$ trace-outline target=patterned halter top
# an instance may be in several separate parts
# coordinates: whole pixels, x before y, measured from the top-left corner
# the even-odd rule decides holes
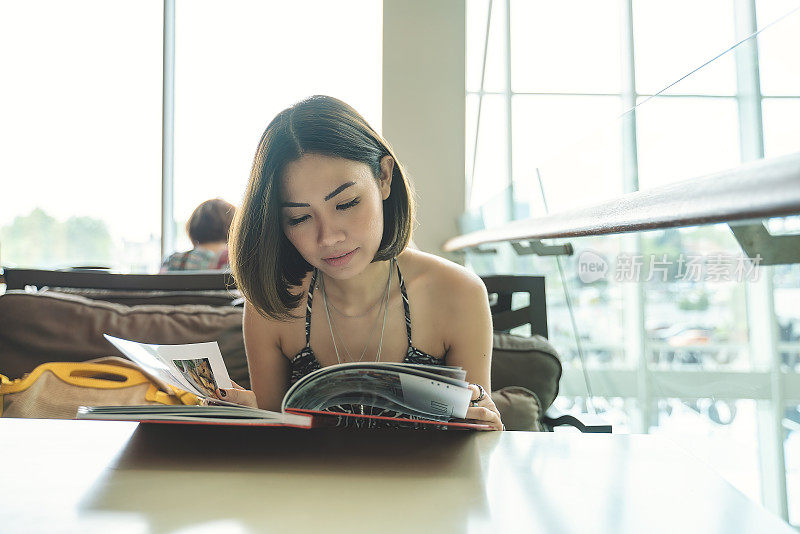
[[[322,367],[315,355],[310,345],[311,317],[313,297],[318,271],[315,270],[309,285],[306,308],[305,329],[306,345],[290,362],[290,386],[306,375]],[[403,303],[408,344],[406,355],[402,363],[434,365],[445,365],[445,360],[430,355],[413,346],[412,341],[410,306],[403,278],[396,258],[393,262],[396,267]],[[428,429],[436,428],[436,425],[417,425],[412,422],[389,422],[341,417],[340,426],[361,427],[423,428]],[[363,407],[351,405],[339,405],[328,410],[340,413],[354,413]],[[402,414],[389,410],[367,407],[371,414],[403,418]]]

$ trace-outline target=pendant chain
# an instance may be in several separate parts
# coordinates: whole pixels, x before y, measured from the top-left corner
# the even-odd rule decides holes
[[[335,326],[335,323],[330,315],[329,306],[325,289],[324,274],[321,277],[321,286],[327,319],[338,363],[342,363],[336,340],[337,336],[338,337],[347,356],[352,363],[356,361],[349,352],[341,336]],[[393,265],[394,259],[389,262],[389,274],[384,298],[378,301],[366,312],[358,316],[348,316],[337,310],[335,310],[346,317],[360,317],[364,315],[374,308],[377,304],[383,302],[383,321],[376,358],[375,362],[380,361],[382,349],[382,343],[388,309],[388,299],[391,285]],[[380,315],[380,307],[379,312],[376,316],[375,322],[371,330],[370,335],[357,362],[361,362],[374,335]],[[334,305],[330,303],[331,308]]]

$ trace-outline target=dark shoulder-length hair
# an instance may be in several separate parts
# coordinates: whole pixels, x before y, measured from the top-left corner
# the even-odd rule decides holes
[[[186,231],[194,245],[227,241],[235,210],[235,206],[219,198],[215,198],[203,202],[194,210],[186,224]]]
[[[413,222],[413,196],[411,186],[401,166],[387,142],[351,107],[340,100],[327,96],[312,96],[280,112],[268,125],[259,142],[243,202],[235,216],[229,241],[231,269],[238,287],[246,298],[262,315],[281,320],[290,320],[305,293],[295,290],[312,268],[285,236],[281,223],[280,180],[287,165],[309,153],[352,160],[368,165],[376,181],[380,174],[380,160],[387,155],[394,159],[390,195],[383,203],[383,233],[381,243],[373,261],[387,260],[398,255],[409,244]]]

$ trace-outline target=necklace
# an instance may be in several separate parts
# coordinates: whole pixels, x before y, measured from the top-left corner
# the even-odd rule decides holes
[[[338,351],[335,338],[338,337],[348,359],[353,362],[356,361],[350,353],[342,337],[337,328],[333,317],[328,314],[329,327],[331,328],[331,333],[334,344],[334,348]],[[376,315],[375,322],[371,330],[370,335],[357,362],[361,362],[371,341],[374,336],[378,320],[380,316],[380,312]],[[323,296],[324,294],[324,281],[323,283]],[[383,298],[381,298],[379,302],[383,302]],[[323,300],[327,300],[325,296]],[[337,353],[337,360],[338,358],[338,352]]]
[[[332,301],[327,304],[337,313],[345,317],[350,318],[358,318],[366,316],[369,313],[378,305],[383,302],[383,298],[380,298],[372,304],[367,310],[359,314],[350,315],[343,312],[336,307]],[[390,272],[389,274],[391,278],[391,268],[392,266],[390,261]],[[335,323],[334,326],[335,329]]]
[[[379,362],[382,350],[382,343],[386,322],[388,307],[388,300],[391,284],[393,266],[395,260],[391,259],[389,266],[389,274],[385,296],[383,300],[384,304],[383,324],[382,325],[378,349],[375,362]],[[324,283],[324,276],[321,277],[323,298],[325,305],[325,310],[338,363],[342,363],[336,343],[336,337],[334,334],[334,326],[330,315]],[[374,325],[372,331],[359,359],[359,363],[363,358],[365,353],[375,331]],[[364,405],[358,405],[361,416],[365,415]],[[353,360],[342,339],[343,348],[350,358],[352,362]],[[374,425],[374,421],[368,420],[366,423],[368,429]],[[369,408],[370,416],[374,413],[371,405]],[[377,326],[377,319],[381,313],[376,314],[376,321],[375,326]]]
[[[346,314],[338,309],[331,301],[329,304],[330,306],[335,312],[344,317],[351,318],[358,318],[366,316],[369,313],[379,304],[383,302],[383,298],[379,298],[376,302],[371,305],[367,310],[360,314],[350,315]]]
[[[388,298],[390,290],[392,277],[392,269],[394,260],[391,260],[385,295],[379,302],[383,301],[384,305],[383,320],[376,359],[375,362],[380,361],[382,349],[382,343],[385,327],[388,308]],[[324,275],[320,278],[322,282],[321,286],[327,319],[332,340],[338,363],[342,363],[336,342],[336,336],[334,333],[334,324],[331,317],[324,284]],[[376,314],[376,321],[365,346],[358,361],[360,362],[363,358],[374,334],[377,323],[380,313]],[[340,336],[339,337],[345,352],[351,361],[356,361],[350,354],[346,346]]]

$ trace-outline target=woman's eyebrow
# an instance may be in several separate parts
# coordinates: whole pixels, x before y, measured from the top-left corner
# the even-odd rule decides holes
[[[331,199],[340,193],[347,188],[356,184],[354,181],[350,181],[343,184],[338,187],[330,193],[324,197],[324,200],[327,201]],[[282,202],[280,207],[307,207],[311,205],[307,203],[287,202]]]
[[[350,181],[343,184],[338,187],[333,191],[324,197],[324,200],[327,201],[337,195],[345,189],[356,184],[355,183],[354,181]]]

